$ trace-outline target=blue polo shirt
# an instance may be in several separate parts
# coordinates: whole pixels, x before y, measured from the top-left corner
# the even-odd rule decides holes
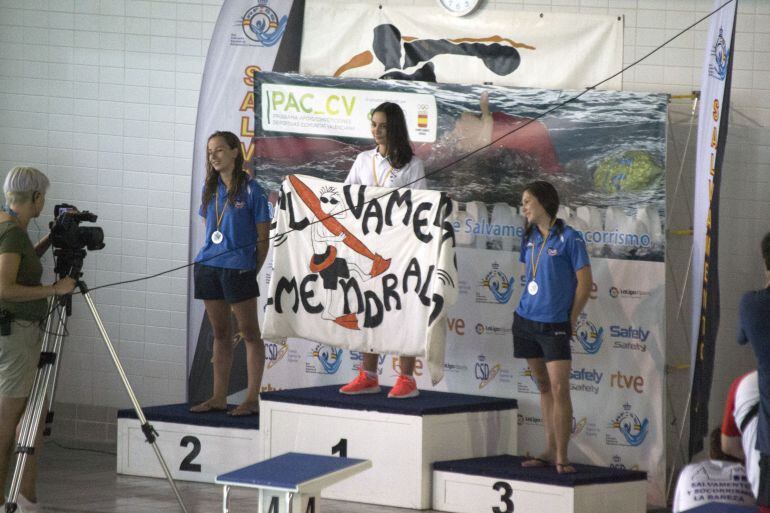
[[[550,230],[539,260],[535,280],[538,286],[537,294],[531,296],[526,287],[533,278],[532,263],[537,257],[543,242],[543,236],[535,226],[528,240],[523,237],[520,261],[526,265],[526,282],[516,311],[520,316],[533,321],[548,323],[565,322],[569,320],[577,284],[576,271],[590,264],[584,240],[580,233],[559,220]]]
[[[234,204],[228,203],[227,188],[219,178],[218,191],[218,211],[222,218],[219,230],[225,236],[221,244],[214,244],[211,239],[211,235],[217,228],[216,200],[212,197],[204,213],[202,204],[198,212],[206,221],[206,237],[204,243],[195,260],[207,266],[234,269],[250,270],[256,268],[256,246],[258,239],[256,224],[271,221],[269,203],[263,189],[253,178],[249,177],[242,192],[238,195]]]
[[[762,453],[770,455],[770,288],[748,292],[742,297],[739,308],[738,344],[745,344],[750,342],[757,361],[759,396],[760,394],[760,407],[758,415],[758,423],[756,449]]]

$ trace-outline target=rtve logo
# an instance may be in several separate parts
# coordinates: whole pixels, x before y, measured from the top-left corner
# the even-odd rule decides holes
[[[644,386],[645,382],[643,376],[626,375],[618,371],[615,373],[610,375],[610,386],[614,388],[632,390],[639,394],[644,393]]]
[[[465,323],[464,319],[460,318],[453,318],[447,317],[447,326],[449,330],[455,333],[460,336],[464,336],[465,332]]]

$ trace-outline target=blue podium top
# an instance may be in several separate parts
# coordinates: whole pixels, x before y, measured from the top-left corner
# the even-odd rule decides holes
[[[759,507],[739,505],[720,503],[709,503],[685,511],[684,513],[759,513]]]
[[[260,487],[293,491],[298,491],[302,484],[334,472],[340,471],[367,461],[368,460],[346,458],[298,453],[288,453],[218,476],[216,482],[221,484]]]
[[[434,470],[470,475],[474,475],[516,481],[530,482],[567,487],[646,480],[646,472],[611,468],[572,463],[578,472],[566,474],[559,474],[554,466],[538,467],[522,467],[521,463],[527,458],[519,456],[505,455],[437,462],[432,465]]]
[[[390,388],[384,386],[382,392],[376,394],[344,395],[339,393],[340,385],[333,385],[266,392],[261,393],[261,400],[365,411],[375,411],[385,413],[419,416],[517,409],[516,399],[510,399],[421,390],[418,397],[406,399],[388,399],[387,394]]]
[[[255,415],[239,417],[228,416],[225,411],[215,411],[204,413],[193,413],[188,410],[193,405],[182,403],[143,408],[144,414],[148,421],[164,422],[215,427],[222,427],[259,430],[259,416]],[[132,409],[118,410],[117,418],[137,418],[136,412]],[[234,408],[234,405],[229,405],[228,409]]]

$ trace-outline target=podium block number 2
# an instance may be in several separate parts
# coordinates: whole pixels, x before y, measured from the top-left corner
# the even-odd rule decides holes
[[[502,494],[499,501],[505,504],[505,509],[501,509],[500,507],[496,506],[491,509],[493,513],[514,513],[514,504],[511,498],[513,490],[509,483],[502,481],[498,481],[493,486],[494,491],[502,492]]]
[[[201,472],[201,465],[192,463],[195,458],[200,454],[201,448],[201,442],[196,436],[187,435],[182,438],[180,444],[181,447],[186,447],[192,444],[192,449],[190,452],[182,461],[179,468],[180,471],[197,472]]]

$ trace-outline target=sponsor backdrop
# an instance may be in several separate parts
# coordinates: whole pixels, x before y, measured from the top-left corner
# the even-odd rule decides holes
[[[594,288],[573,342],[574,361],[571,382],[574,405],[572,457],[575,461],[647,470],[650,474],[649,500],[659,505],[665,502],[663,415],[664,365],[664,252],[662,232],[667,99],[666,95],[593,91],[462,162],[451,164],[465,152],[493,139],[478,135],[485,130],[495,138],[532,120],[537,115],[576,93],[565,91],[416,83],[407,81],[328,78],[259,73],[255,87],[255,171],[266,188],[277,192],[285,175],[299,173],[342,182],[357,153],[374,145],[358,118],[379,101],[396,99],[405,109],[418,153],[426,162],[429,189],[448,191],[455,202],[452,218],[457,245],[458,299],[445,318],[447,332],[444,377],[433,389],[519,399],[520,447],[536,454],[544,445],[538,393],[525,362],[512,359],[511,316],[523,288],[523,268],[517,261],[523,222],[517,211],[523,185],[536,177],[553,181],[562,198],[561,218],[584,233],[592,260]],[[267,342],[266,389],[343,383],[352,378],[362,354],[309,340],[290,339],[283,343]],[[390,354],[380,356],[381,383],[391,386],[398,372],[398,359]],[[420,387],[431,389],[427,364],[419,358],[416,373]],[[260,277],[262,290],[268,290],[269,270]]]
[[[190,260],[194,259],[203,243],[204,227],[198,212],[206,169],[206,143],[209,135],[218,130],[232,131],[241,138],[242,148],[247,158],[253,152],[249,125],[253,120],[253,72],[264,69],[282,71],[296,70],[299,62],[299,50],[304,0],[227,0],[221,8],[207,55],[198,104],[194,149],[191,196]],[[193,298],[192,268],[189,275],[188,333],[188,400],[200,401],[209,397],[212,387],[210,362],[212,341],[211,329],[202,302]],[[246,387],[244,346],[240,343],[236,349],[231,391],[235,392]]]
[[[483,10],[465,18],[448,16],[436,6],[382,5],[357,3],[343,4],[335,3],[333,8],[322,2],[307,4],[300,70],[304,74],[347,77],[408,79],[449,83],[489,83],[514,86],[559,88],[582,88],[600,82],[622,68],[623,22],[619,16],[527,12]],[[617,77],[601,86],[608,89],[621,89],[621,78]]]

